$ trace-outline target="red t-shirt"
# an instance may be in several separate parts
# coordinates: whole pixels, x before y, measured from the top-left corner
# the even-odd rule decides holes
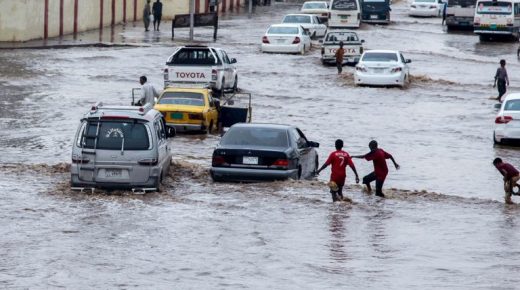
[[[365,155],[364,158],[368,161],[373,161],[374,168],[374,172],[376,176],[376,179],[380,181],[384,181],[388,173],[388,168],[386,163],[386,159],[388,159],[392,157],[389,153],[386,152],[382,149],[377,149]]]
[[[342,186],[345,184],[346,174],[346,166],[348,165],[352,168],[354,168],[354,165],[350,156],[346,151],[338,150],[331,153],[325,163],[327,165],[331,165],[331,175],[330,180],[335,182],[338,186]]]
[[[509,179],[519,174],[519,171],[510,164],[504,162],[496,166],[496,167],[500,172],[502,175],[508,179]]]

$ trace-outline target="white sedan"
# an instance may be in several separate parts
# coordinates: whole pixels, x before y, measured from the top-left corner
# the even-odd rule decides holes
[[[409,15],[412,16],[419,16],[426,17],[428,16],[437,17],[441,16],[444,8],[445,3],[441,0],[414,0],[410,6]]]
[[[409,81],[409,70],[408,63],[412,63],[410,59],[405,59],[400,51],[388,50],[371,50],[363,53],[355,69],[354,80],[356,85],[369,85],[392,86],[396,86],[405,87]]]
[[[262,43],[261,48],[262,52],[287,53],[298,53],[303,54],[311,48],[311,40],[309,34],[309,32],[300,25],[288,24],[274,24],[269,27],[262,39]]]
[[[288,14],[283,18],[282,23],[285,24],[296,24],[301,25],[304,29],[309,30],[310,34],[312,38],[317,37],[322,37],[326,34],[327,27],[325,24],[321,23],[317,16],[309,14]]]
[[[495,119],[494,140],[494,144],[506,143],[504,142],[511,141],[520,140],[520,93],[511,93],[506,96]]]
[[[328,6],[328,2],[324,1],[308,1],[303,4],[303,5],[300,11],[305,14],[312,14],[317,16],[321,21],[322,22],[326,21],[328,18],[328,14],[329,10]]]

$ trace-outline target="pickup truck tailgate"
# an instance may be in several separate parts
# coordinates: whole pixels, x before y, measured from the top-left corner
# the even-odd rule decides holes
[[[212,72],[214,68],[210,66],[170,66],[165,69],[165,82],[176,83],[210,83],[212,80]]]

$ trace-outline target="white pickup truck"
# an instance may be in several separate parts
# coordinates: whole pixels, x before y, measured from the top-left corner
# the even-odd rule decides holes
[[[164,71],[164,87],[176,84],[188,83],[195,84],[207,84],[219,95],[228,90],[237,91],[238,81],[237,68],[232,64],[236,63],[236,59],[232,58],[230,59],[223,49],[204,46],[193,46],[184,46],[178,47],[168,59]]]
[[[364,50],[363,46],[364,40],[360,40],[356,32],[347,30],[329,30],[322,41],[319,41],[322,43],[321,52],[321,60],[323,64],[331,63],[335,63],[336,60],[335,55],[336,52],[339,47],[340,42],[343,42],[345,51],[344,58],[344,63],[350,63],[354,64],[358,62]]]

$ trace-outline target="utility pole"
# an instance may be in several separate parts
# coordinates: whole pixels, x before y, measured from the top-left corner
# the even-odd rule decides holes
[[[251,18],[252,16],[253,0],[249,0],[249,5],[248,9],[249,7],[248,11],[249,10],[248,14],[248,18]]]
[[[189,37],[190,41],[193,41],[194,35],[194,17],[195,9],[194,1],[196,0],[189,0],[190,21],[190,28]]]

